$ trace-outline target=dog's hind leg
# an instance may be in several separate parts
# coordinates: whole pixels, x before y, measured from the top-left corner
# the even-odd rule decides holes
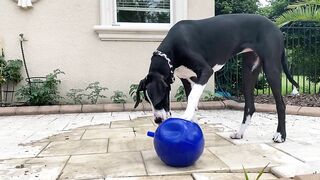
[[[243,54],[243,60],[242,64],[243,68],[243,91],[245,99],[244,115],[243,118],[241,125],[238,131],[230,135],[230,138],[235,139],[242,139],[245,131],[248,126],[250,123],[252,116],[255,111],[254,100],[254,89],[257,79],[258,76],[261,70],[261,65],[259,57],[253,52],[250,52]]]
[[[276,107],[278,116],[278,124],[276,133],[274,134],[273,141],[276,142],[280,143],[285,141],[286,137],[285,116],[285,111],[286,107],[281,94],[281,72],[280,57],[278,57],[279,61],[274,61],[278,59],[268,59],[267,58],[268,62],[264,63],[263,68],[267,78],[267,80],[270,86],[276,103]]]
[[[187,99],[191,91],[191,83],[186,79],[181,79],[183,78],[180,79],[182,83],[186,94],[186,97]]]

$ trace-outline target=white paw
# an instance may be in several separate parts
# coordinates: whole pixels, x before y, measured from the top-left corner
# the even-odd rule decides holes
[[[242,139],[243,138],[243,134],[238,132],[237,132],[230,134],[230,138],[233,139]]]
[[[285,142],[284,141],[284,139],[283,139],[281,134],[278,132],[276,132],[273,137],[273,141],[279,143]]]

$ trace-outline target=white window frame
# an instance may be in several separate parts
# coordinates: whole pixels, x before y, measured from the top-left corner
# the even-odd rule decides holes
[[[100,24],[93,27],[96,32],[101,40],[114,41],[162,41],[165,36],[170,28],[177,22],[181,20],[187,19],[188,0],[171,0],[170,5],[170,23],[116,23],[116,0],[100,0]]]

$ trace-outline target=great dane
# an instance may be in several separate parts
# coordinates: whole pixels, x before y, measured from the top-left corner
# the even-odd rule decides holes
[[[140,103],[140,91],[144,92],[146,100],[152,105],[156,123],[160,123],[170,116],[170,95],[171,85],[174,81],[174,73],[180,78],[184,87],[187,97],[187,107],[182,118],[192,120],[201,95],[209,79],[213,73],[221,69],[228,59],[238,54],[243,53],[243,91],[245,99],[245,103],[243,120],[239,130],[229,136],[234,139],[241,139],[248,125],[255,110],[254,101],[254,89],[258,75],[262,68],[266,76],[275,100],[278,117],[278,124],[276,132],[273,137],[274,142],[284,142],[286,138],[285,115],[285,109],[286,107],[281,94],[281,73],[283,69],[289,81],[298,89],[299,85],[294,81],[288,69],[284,46],[284,41],[283,34],[275,24],[268,19],[260,15],[240,14],[232,14],[228,15],[220,15],[215,17],[199,20],[184,20],[177,23],[170,29],[167,35],[152,56],[148,75],[140,82],[137,92],[137,100],[135,107]]]

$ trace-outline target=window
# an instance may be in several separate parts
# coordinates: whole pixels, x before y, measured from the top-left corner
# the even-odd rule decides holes
[[[100,25],[95,26],[94,28],[101,40],[112,40],[135,41],[161,41],[165,36],[171,26],[180,20],[186,19],[187,13],[187,0],[100,0]]]
[[[161,23],[170,24],[171,22],[171,9],[170,0],[116,0],[116,12],[115,10],[116,23]]]

